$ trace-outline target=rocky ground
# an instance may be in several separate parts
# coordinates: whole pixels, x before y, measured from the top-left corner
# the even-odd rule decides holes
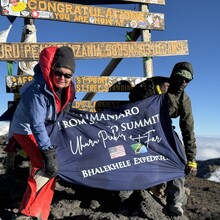
[[[129,199],[123,203],[121,203],[118,196],[118,192],[107,191],[98,189],[94,189],[82,186],[70,185],[58,179],[55,193],[51,208],[51,212],[49,220],[71,220],[100,220],[140,220],[144,219],[159,220],[173,219],[176,220],[220,220],[220,183],[209,181],[201,177],[208,177],[209,173],[220,167],[220,159],[214,159],[212,160],[199,162],[198,173],[197,177],[186,178],[186,186],[190,188],[190,193],[186,206],[184,207],[185,215],[180,217],[171,216],[164,207],[164,202],[158,199],[147,190],[139,191],[135,191]],[[14,171],[8,174],[5,173],[6,159],[6,155],[4,151],[4,141],[0,141],[0,152],[0,220],[9,220],[16,213],[26,187],[26,182],[28,175],[28,161],[24,159],[20,156],[16,156],[16,165]]]

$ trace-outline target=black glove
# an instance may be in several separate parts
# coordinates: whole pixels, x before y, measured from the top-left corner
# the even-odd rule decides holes
[[[44,150],[44,152],[42,149],[41,153],[44,161],[44,169],[45,175],[49,178],[55,177],[58,173],[58,165],[56,155],[56,151],[53,147],[53,149]]]

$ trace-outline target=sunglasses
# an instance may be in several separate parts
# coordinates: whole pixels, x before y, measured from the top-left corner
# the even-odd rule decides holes
[[[74,74],[69,74],[65,73],[65,74],[57,70],[55,70],[54,72],[54,76],[55,75],[61,78],[62,78],[63,75],[65,77],[63,78],[70,79],[73,75]]]
[[[176,77],[179,82],[181,82],[185,81],[185,83],[188,83],[192,80],[182,76],[178,76]]]

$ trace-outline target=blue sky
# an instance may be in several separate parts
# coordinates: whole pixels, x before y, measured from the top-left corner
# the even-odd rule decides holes
[[[165,17],[165,31],[151,31],[151,41],[188,40],[189,50],[189,55],[181,56],[169,56],[153,58],[154,75],[169,76],[173,67],[176,62],[185,61],[191,62],[194,68],[195,75],[194,79],[188,86],[186,90],[188,94],[191,98],[195,123],[195,132],[197,136],[204,137],[215,137],[220,138],[220,130],[219,126],[220,122],[219,111],[220,106],[219,89],[220,76],[218,67],[220,46],[219,40],[220,32],[219,25],[220,17],[219,19],[220,0],[207,1],[193,0],[180,0],[176,1],[170,0],[166,0],[165,6],[159,5],[149,5],[150,12],[157,12],[164,13]],[[132,30],[125,28],[100,26],[54,21],[36,20],[35,23],[37,30],[37,42],[121,42],[125,41],[126,32]],[[98,59],[96,60],[77,60],[77,66],[75,75],[80,76],[85,75],[92,76],[96,76],[100,75],[110,61],[110,59]],[[143,76],[143,64],[141,58],[126,58],[120,63],[111,76]],[[7,109],[7,101],[13,100],[13,94],[6,94],[5,83],[5,77],[7,73],[6,62],[0,62],[0,85],[1,83],[0,92],[1,96],[0,115]],[[23,26],[23,19],[17,18],[14,23],[8,37],[8,42],[20,42]],[[93,100],[108,99],[127,99],[128,94],[100,94],[94,97]],[[138,4],[130,4],[128,5],[106,5],[102,7],[113,7],[131,10],[139,10]],[[10,24],[6,17],[0,15],[0,31],[7,29]],[[77,93],[77,99],[79,100],[85,95]],[[15,75],[17,68],[14,68]],[[215,139],[208,139],[210,141]]]

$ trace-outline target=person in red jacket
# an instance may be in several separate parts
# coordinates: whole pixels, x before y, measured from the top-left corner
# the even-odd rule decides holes
[[[52,145],[46,129],[46,125],[55,122],[60,112],[62,112],[75,97],[75,91],[72,79],[75,69],[75,64],[74,53],[70,47],[63,46],[59,48],[54,46],[43,49],[39,58],[39,64],[36,65],[34,69],[34,79],[22,87],[20,91],[21,98],[14,114],[10,128],[14,138],[23,149],[29,157],[32,169],[28,181],[28,185],[18,212],[16,219],[19,220],[36,219],[47,220],[50,212],[50,205],[53,197],[55,185],[55,178],[58,172],[58,165],[56,155],[56,147]]]

